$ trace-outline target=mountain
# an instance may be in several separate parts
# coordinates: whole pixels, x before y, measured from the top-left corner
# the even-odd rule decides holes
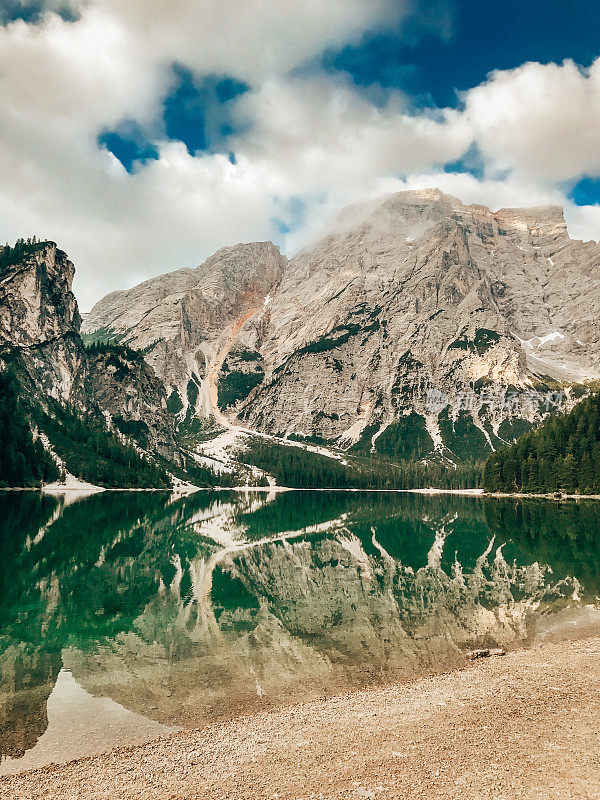
[[[268,377],[241,412],[252,428],[351,441],[376,435],[413,412],[420,416],[410,422],[413,430],[425,428],[431,448],[435,442],[457,450],[457,433],[443,418],[464,418],[463,426],[479,447],[512,437],[511,414],[499,401],[486,403],[484,395],[512,389],[522,394],[536,387],[538,380],[582,381],[600,374],[600,246],[571,241],[560,208],[490,211],[432,191],[400,193],[373,207],[349,209],[340,221],[340,229],[293,259],[271,304],[269,326],[261,346]],[[428,408],[432,390],[448,397],[450,409]],[[539,408],[523,409],[516,415],[534,422]],[[402,439],[408,428],[406,421],[396,433]]]
[[[288,261],[268,242],[223,249],[199,268],[171,273],[102,299],[85,319],[84,333],[88,339],[117,340],[142,351],[164,383],[180,422],[192,413],[266,433],[401,459],[440,457],[455,461],[482,457],[540,421],[550,409],[572,403],[571,386],[600,377],[600,245],[570,239],[561,208],[502,209],[494,212],[484,206],[470,205],[434,189],[401,193],[342,212],[335,230]]]
[[[199,267],[178,270],[104,297],[82,321],[72,292],[73,264],[54,243],[31,240],[0,249],[0,346],[4,360],[15,362],[25,397],[33,396],[57,425],[46,423],[57,439],[60,425],[70,427],[71,445],[86,429],[68,414],[94,421],[92,427],[146,457],[168,460],[174,466],[198,462],[197,470],[243,470],[251,481],[266,482],[265,472],[295,485],[310,486],[328,474],[335,485],[345,485],[360,473],[362,485],[393,485],[442,479],[424,468],[391,475],[389,462],[467,463],[452,485],[471,480],[469,464],[510,443],[556,409],[569,410],[600,376],[600,245],[571,239],[560,207],[498,210],[469,204],[433,189],[403,193],[344,210],[333,230],[289,260],[270,242],[240,244],[220,250]],[[44,421],[19,406],[19,438],[24,439],[23,416],[31,415],[33,436]],[[124,475],[128,456],[121,456],[119,469],[104,465],[105,482]],[[94,447],[91,440],[72,462],[81,470]],[[224,429],[230,430],[214,444],[205,442]],[[280,444],[294,445],[295,449],[282,454]],[[11,469],[21,467],[15,450]]]
[[[48,469],[46,464],[48,451],[56,460],[57,466],[104,485],[166,485],[166,475],[161,469],[148,463],[138,450],[170,458],[177,458],[174,426],[168,411],[164,386],[138,352],[112,347],[86,349],[79,334],[80,319],[76,300],[71,289],[75,267],[53,242],[20,241],[13,247],[0,248],[0,384],[4,402],[0,427],[4,455],[0,462],[0,483],[27,485],[58,475],[57,468]],[[23,456],[13,452],[17,434]],[[32,469],[31,459],[43,463],[43,470]]]
[[[172,396],[171,406],[183,418],[190,406],[194,415],[208,416],[214,409],[218,415],[215,379],[234,343],[239,350],[241,362],[248,365],[248,372],[259,372],[256,361],[244,361],[244,352],[259,340],[268,317],[269,294],[276,290],[288,261],[271,242],[236,245],[222,249],[197,268],[179,270],[147,281],[127,291],[113,292],[98,302],[85,320],[83,331],[86,341],[118,341],[143,352],[146,360],[162,380]]]
[[[77,303],[71,289],[75,268],[65,253],[52,242],[18,244],[13,248],[2,248],[3,265],[0,269],[0,346],[14,348],[19,354],[30,376],[45,395],[64,402],[75,397],[78,378],[84,368],[83,346],[79,337],[80,320]]]

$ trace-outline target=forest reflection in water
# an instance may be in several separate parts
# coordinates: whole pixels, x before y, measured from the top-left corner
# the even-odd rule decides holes
[[[182,498],[165,493],[107,492],[70,502],[34,492],[0,492],[0,754],[12,770],[48,728],[47,701],[65,670],[88,697],[104,699],[156,725],[193,727],[255,709],[461,665],[467,650],[482,646],[514,646],[531,640],[549,621],[596,603],[598,588],[600,504],[391,493],[319,492],[253,493],[201,492]]]

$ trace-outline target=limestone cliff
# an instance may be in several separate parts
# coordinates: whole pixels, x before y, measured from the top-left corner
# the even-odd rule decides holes
[[[336,231],[292,259],[281,284],[270,305],[269,324],[260,343],[267,378],[245,403],[240,416],[253,428],[289,435],[293,433],[351,444],[362,436],[368,448],[376,435],[391,438],[394,425],[400,425],[399,436],[405,436],[407,425],[429,441],[429,446],[446,444],[454,453],[474,438],[482,451],[513,435],[515,419],[537,420],[543,411],[547,389],[554,379],[572,383],[600,375],[600,246],[571,240],[560,208],[506,209],[494,213],[482,206],[468,206],[436,190],[399,193],[377,204],[346,210]]]
[[[334,231],[287,262],[269,242],[223,249],[196,270],[183,270],[154,279],[126,292],[113,293],[98,303],[84,323],[87,336],[118,339],[142,351],[175,399],[179,415],[213,415],[224,424],[239,422],[255,430],[283,436],[314,437],[339,446],[419,458],[437,451],[453,459],[484,455],[541,419],[557,398],[549,394],[572,386],[600,376],[600,245],[571,240],[560,207],[493,210],[466,204],[435,189],[402,193],[343,212]]]
[[[175,446],[173,422],[166,409],[166,393],[163,385],[139,354],[115,351],[86,350],[79,333],[81,321],[76,300],[72,292],[74,265],[53,242],[17,245],[0,272],[0,345],[4,358],[17,359],[28,383],[28,390],[42,399],[51,398],[81,410],[100,409],[121,433],[136,440],[145,449],[172,456]]]
[[[31,376],[43,393],[58,400],[67,401],[72,397],[76,380],[83,366],[83,348],[79,335],[80,319],[76,300],[71,290],[75,267],[53,242],[46,242],[28,247],[26,253],[15,263],[5,267],[0,276],[0,346],[18,350]]]
[[[109,294],[92,309],[83,326],[84,335],[93,340],[118,341],[140,350],[173,396],[170,406],[184,417],[189,406],[199,415],[209,415],[216,404],[214,381],[233,342],[254,342],[260,337],[268,304],[267,299],[281,279],[287,261],[270,241],[224,248],[197,268],[179,270],[147,281],[128,291]]]
[[[80,388],[82,397],[89,398],[110,415],[113,426],[123,435],[133,439],[146,451],[159,453],[168,458],[172,458],[177,446],[172,418],[167,409],[167,397],[163,384],[140,354],[123,348],[103,349],[96,350],[92,348],[87,353],[86,368]]]

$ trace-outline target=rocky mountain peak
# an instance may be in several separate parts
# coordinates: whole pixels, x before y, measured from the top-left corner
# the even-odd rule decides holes
[[[441,226],[440,231],[461,230],[468,233],[477,232],[479,236],[502,235],[523,238],[527,243],[540,244],[539,240],[546,242],[569,238],[563,210],[560,206],[551,206],[531,208],[507,208],[494,211],[487,206],[475,204],[466,205],[457,198],[443,193],[437,188],[399,192],[384,198],[349,207],[340,214],[336,222],[320,242],[305,248],[292,262],[306,256],[311,252],[345,236],[366,246],[371,242],[376,244],[390,236],[397,243],[402,235],[409,244],[414,242],[437,226]]]
[[[514,229],[526,231],[533,236],[551,236],[555,237],[564,236],[568,238],[567,224],[562,206],[546,206],[526,208],[503,208],[493,214],[499,223]]]
[[[74,266],[63,251],[52,241],[23,245],[23,252],[14,263],[6,265],[0,275],[0,339],[8,344],[24,347],[40,344],[79,330],[81,321],[76,300],[72,292]]]
[[[113,337],[143,351],[166,387],[181,424],[194,415],[213,415],[225,426],[238,419],[258,430],[378,449],[394,437],[409,438],[418,452],[448,451],[460,459],[473,446],[481,455],[522,429],[516,421],[531,424],[541,417],[537,402],[508,411],[506,404],[483,401],[486,391],[500,398],[513,391],[523,398],[533,387],[550,385],[554,381],[577,382],[600,376],[600,246],[570,240],[562,210],[557,207],[493,210],[483,205],[470,205],[435,188],[401,192],[345,209],[328,233],[287,261],[269,241],[222,249],[199,267],[170,273],[99,301],[84,324],[87,335]],[[429,399],[434,392],[445,401],[432,409]],[[459,440],[466,429],[470,443],[465,449]]]
[[[277,290],[287,266],[287,260],[272,242],[253,242],[222,248],[198,267],[182,269],[153,278],[129,290],[109,295],[94,306],[83,326],[84,335],[91,339],[118,341],[145,352],[145,358],[162,380],[172,396],[171,405],[183,417],[187,416],[189,407],[200,414],[216,413],[216,376],[234,340],[248,350],[253,350],[268,316],[271,295]]]
[[[88,334],[100,331],[129,341],[137,346],[144,346],[140,342],[147,339],[151,329],[155,330],[154,342],[159,338],[173,337],[181,333],[182,316],[187,304],[199,301],[203,306],[203,322],[225,313],[224,307],[237,303],[242,295],[249,301],[254,296],[263,298],[280,278],[286,261],[277,247],[270,242],[256,242],[222,248],[202,264],[194,268],[184,268],[152,278],[126,291],[112,292],[97,303],[87,317],[83,326],[83,333]]]
[[[330,233],[292,259],[270,307],[269,325],[260,347],[265,360],[265,381],[248,399],[240,412],[251,425],[273,432],[348,441],[398,425],[405,416],[416,413],[427,438],[437,446],[452,437],[438,419],[439,411],[449,416],[452,432],[459,416],[467,415],[485,450],[512,430],[506,423],[514,416],[533,420],[537,412],[521,405],[515,416],[499,403],[494,410],[480,399],[484,388],[500,396],[510,390],[525,394],[531,386],[554,380],[579,381],[600,376],[599,324],[591,318],[600,311],[600,246],[571,240],[560,207],[492,210],[481,205],[465,205],[458,199],[433,189],[397,193],[387,198],[347,209]],[[441,410],[429,411],[427,398],[434,391],[448,400]]]

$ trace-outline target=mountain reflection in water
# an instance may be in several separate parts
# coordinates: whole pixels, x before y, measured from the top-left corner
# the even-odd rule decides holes
[[[36,493],[0,491],[0,756],[16,760],[33,747],[48,727],[47,701],[63,667],[89,695],[108,698],[128,710],[164,725],[193,727],[258,708],[463,664],[465,651],[481,646],[513,646],[532,638],[541,619],[595,600],[598,592],[600,503],[567,503],[385,493],[295,492],[276,494],[201,492],[179,499],[167,493],[102,493],[72,502]]]

